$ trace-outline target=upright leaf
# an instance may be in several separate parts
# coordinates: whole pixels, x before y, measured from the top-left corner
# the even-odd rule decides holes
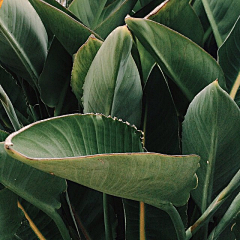
[[[214,34],[218,47],[220,47],[230,32],[234,24],[239,16],[240,8],[240,2],[237,0],[228,0],[230,1],[220,0],[217,1],[213,0],[202,0],[203,4]]]
[[[193,9],[190,5],[188,0],[181,0],[183,1],[175,0],[166,1],[158,7],[148,15],[146,17],[147,19],[155,21],[164,25],[182,34],[198,44],[198,45],[202,46],[203,42],[203,29],[199,19]]]
[[[130,34],[126,26],[115,29],[104,42],[95,57],[86,76],[83,91],[83,100],[84,112],[87,113],[91,112],[100,113],[107,115],[115,116],[138,126],[140,125],[141,112],[142,90],[139,73],[135,63],[131,55],[132,39]]]
[[[142,149],[140,136],[142,135],[134,128],[118,120],[104,117],[100,115],[68,115],[35,123],[14,133],[7,138],[5,142],[5,147],[8,153],[25,163],[47,172],[54,174],[86,186],[108,194],[139,201],[143,201],[159,208],[164,209],[172,204],[179,206],[185,205],[189,197],[189,191],[193,189],[197,183],[195,172],[199,166],[198,165],[199,157],[194,155],[190,156],[171,156],[154,153],[141,153]],[[97,153],[98,152],[106,154],[88,155]],[[105,153],[113,152],[109,154]]]
[[[222,68],[225,74],[226,82],[226,84],[230,93],[230,95],[240,106],[240,94],[239,90],[240,80],[240,58],[238,57],[240,54],[240,44],[239,40],[240,36],[240,17],[239,17],[228,37],[221,47],[220,48],[218,52],[218,61]]]
[[[83,90],[83,85],[85,81],[85,78],[94,58],[97,52],[101,46],[102,42],[96,38],[92,35],[91,35],[86,42],[86,43],[81,46],[78,51],[74,57],[71,80],[71,86],[74,93],[78,100],[79,104],[83,105],[82,104]]]
[[[222,70],[214,59],[196,44],[187,38],[172,30],[162,25],[152,21],[143,19],[137,19],[128,17],[126,20],[127,25],[143,45],[152,55],[160,66],[164,73],[166,73],[179,87],[188,99],[190,102],[194,97],[194,96],[206,86],[217,78],[218,78],[221,86],[225,87],[224,76]]]
[[[215,81],[199,93],[194,99],[190,105],[183,123],[183,154],[196,153],[202,158],[200,162],[201,166],[198,170],[199,184],[198,188],[192,192],[194,199],[203,212],[214,198],[232,178],[238,170],[240,166],[240,162],[238,160],[240,138],[239,134],[240,128],[240,112],[238,107],[225,91],[221,89],[216,81]]]
[[[19,0],[4,0],[0,9],[0,61],[12,71],[22,77],[29,81],[32,85],[37,84],[37,80],[42,70],[47,52],[47,33],[37,13],[27,0],[17,1]]]

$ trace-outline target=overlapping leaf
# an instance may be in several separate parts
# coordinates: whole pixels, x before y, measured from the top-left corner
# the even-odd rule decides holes
[[[232,30],[230,34],[226,40],[220,48],[218,52],[218,60],[225,74],[226,82],[226,84],[231,95],[239,105],[240,103],[240,94],[238,90],[239,89],[240,81],[240,58],[238,57],[240,54],[240,44],[239,40],[240,36],[240,17],[239,17]]]
[[[42,70],[47,53],[47,44],[48,40],[46,31],[37,13],[27,0],[20,1],[16,0],[4,0],[0,9],[0,61],[12,71],[22,77],[29,81],[30,84],[36,85],[38,77]]]
[[[101,113],[108,115],[115,116],[138,126],[140,125],[141,116],[142,90],[139,73],[135,63],[131,55],[132,41],[131,35],[126,26],[115,29],[106,39],[97,53],[90,67],[85,80],[83,92],[83,104],[85,113]]]
[[[207,15],[213,31],[218,47],[220,47],[230,32],[234,24],[235,23],[239,16],[240,8],[240,2],[237,0],[228,0],[230,1],[220,0],[216,1],[214,0],[203,0],[202,2],[204,6]]]
[[[18,161],[12,158],[4,151],[4,146],[2,142],[0,145],[0,182],[13,192],[25,199],[49,215],[55,222],[58,226],[61,233],[62,233],[63,239],[70,239],[68,231],[62,219],[57,211],[61,206],[60,199],[60,195],[66,188],[66,184],[65,180],[40,171]]]
[[[238,161],[240,137],[239,138],[240,124],[240,112],[238,107],[225,91],[220,88],[217,82],[213,82],[196,96],[190,105],[183,124],[183,154],[197,153],[201,158],[200,164],[202,164],[197,173],[199,178],[199,185],[197,189],[192,192],[195,201],[201,208],[203,212],[211,201],[214,196],[220,192],[223,188],[231,179],[238,170],[240,166],[240,162]]]
[[[83,105],[82,104],[83,90],[84,81],[85,83],[85,78],[94,58],[96,54],[100,47],[101,47],[102,43],[101,41],[97,39],[92,35],[88,39],[84,45],[82,45],[76,54],[74,58],[73,68],[72,69],[71,86],[74,93],[78,100],[79,104]]]
[[[70,54],[75,54],[78,49],[87,39],[93,32],[88,28],[78,21],[59,9],[41,0],[29,0],[34,7],[38,13],[45,25],[48,27]]]
[[[201,46],[203,41],[203,29],[199,19],[193,9],[190,5],[188,0],[181,0],[183,1],[175,0],[166,1],[149,14],[146,18],[155,21],[164,25],[180,33],[189,38]]]
[[[73,12],[79,19],[81,19],[84,24],[99,34],[102,38],[106,38],[109,33],[117,27],[123,24],[125,16],[130,12],[137,1],[135,0],[117,0],[111,1],[103,0],[99,1],[79,0],[74,0],[69,7],[69,10]]]
[[[195,155],[187,156],[171,156],[152,153],[141,153],[142,149],[140,136],[142,134],[132,127],[115,119],[103,117],[102,115],[93,115],[69,115],[42,121],[31,125],[9,136],[5,143],[5,147],[8,153],[23,162],[42,170],[62,177],[105,193],[121,197],[145,202],[160,208],[164,208],[164,206],[170,202],[178,206],[185,204],[189,197],[189,191],[196,186],[196,180],[195,171],[197,170],[199,158]],[[105,153],[103,154],[92,155],[90,154]]]
[[[211,82],[218,78],[221,86],[225,87],[225,81],[223,73],[221,69],[215,60],[195,43],[174,31],[162,25],[152,21],[143,19],[137,19],[128,17],[126,20],[127,25],[143,45],[152,55],[165,73],[176,83],[188,99],[191,101],[195,95]]]

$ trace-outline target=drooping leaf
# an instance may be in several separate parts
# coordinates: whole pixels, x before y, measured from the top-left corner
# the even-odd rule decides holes
[[[97,33],[103,38],[106,38],[108,34],[112,31],[117,27],[124,24],[124,19],[130,12],[135,4],[136,4],[137,0],[117,0],[111,1],[103,0],[99,1],[79,0],[74,0],[69,7],[69,10],[73,12],[84,24]]]
[[[55,38],[52,43],[49,50],[48,54],[42,74],[40,75],[39,84],[41,92],[41,98],[48,106],[52,107],[56,107],[60,103],[64,102],[65,97],[68,89],[70,85],[70,75],[72,67],[72,58],[59,41]]]
[[[146,18],[148,19],[162,24],[182,34],[198,44],[198,45],[202,46],[203,42],[203,29],[199,19],[193,9],[190,5],[188,0],[181,0],[183,1],[175,0],[166,1],[149,14]]]
[[[174,31],[162,25],[152,21],[143,19],[129,18],[125,19],[127,24],[130,29],[143,45],[152,55],[160,66],[164,73],[168,75],[179,87],[188,99],[190,102],[194,97],[195,95],[211,82],[218,78],[221,86],[225,87],[225,79],[222,70],[214,59],[195,43]]]
[[[212,200],[234,176],[240,167],[240,162],[236,160],[239,153],[239,148],[238,148],[240,141],[239,133],[240,129],[240,112],[238,107],[225,91],[221,89],[216,81],[215,81],[199,93],[192,102],[189,107],[183,123],[183,153],[188,154],[193,153],[198,154],[201,158],[200,162],[201,166],[198,170],[199,184],[198,188],[192,192],[193,198],[203,212]]]
[[[71,55],[75,53],[79,48],[87,39],[92,33],[96,36],[91,30],[78,21],[59,9],[41,0],[29,0],[36,10],[41,18],[43,22],[52,32]]]
[[[0,191],[0,233],[1,239],[9,239],[14,236],[14,235],[19,227],[20,227],[22,218],[23,218],[23,214],[21,214],[21,212],[17,205],[17,200],[18,196],[6,188],[1,190]]]
[[[20,1],[16,0],[4,0],[4,1],[0,10],[0,61],[12,71],[22,77],[29,81],[29,84],[36,85],[40,73],[41,73],[47,52],[47,44],[48,40],[46,31],[37,13],[27,0]]]
[[[84,113],[101,113],[108,115],[115,116],[138,126],[140,125],[141,116],[142,90],[139,73],[135,63],[131,55],[132,39],[129,31],[126,26],[115,29],[106,39],[97,53],[90,67],[86,77],[83,89],[83,99]]]
[[[93,60],[97,52],[103,43],[92,35],[88,39],[85,44],[82,45],[76,54],[74,58],[73,68],[72,69],[71,86],[74,93],[78,100],[79,104],[83,105],[82,104],[83,90],[83,85],[85,81],[85,78]]]
[[[240,2],[237,0],[228,0],[230,1],[220,0],[217,1],[213,0],[202,0],[203,4],[214,34],[218,47],[220,47],[227,37],[231,30],[234,24],[239,16],[240,8]]]
[[[63,239],[70,239],[68,231],[61,217],[57,211],[61,208],[60,198],[60,194],[66,189],[66,184],[65,180],[33,168],[14,159],[9,156],[4,149],[4,145],[2,142],[0,145],[0,182],[9,189],[18,195],[31,203],[43,211],[51,217],[54,221],[58,227],[62,235]]]
[[[185,156],[172,156],[153,153],[141,153],[143,150],[141,144],[140,133],[135,128],[115,119],[105,117],[101,115],[81,115],[75,114],[41,121],[30,125],[11,135],[5,140],[5,149],[12,156],[27,164],[29,164],[39,169],[70,180],[105,193],[112,195],[148,203],[159,208],[164,208],[171,203],[177,206],[185,205],[189,197],[189,193],[196,185],[197,181],[195,173],[198,167],[199,157],[195,155]]]
[[[240,53],[240,45],[239,41],[240,35],[240,17],[239,17],[228,37],[221,47],[220,48],[218,52],[218,61],[224,72],[226,80],[226,84],[231,95],[233,99],[234,98],[238,105],[240,104],[240,94],[239,90],[240,80],[240,58],[238,57]]]

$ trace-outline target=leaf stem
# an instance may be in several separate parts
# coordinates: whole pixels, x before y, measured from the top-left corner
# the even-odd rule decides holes
[[[104,193],[103,194],[103,203],[104,217],[105,233],[105,239],[108,240],[112,240],[114,239],[112,233],[112,229],[110,215],[110,203],[109,198],[110,196]]]
[[[186,240],[189,240],[198,230],[200,228],[206,224],[213,215],[218,209],[226,200],[240,185],[240,169],[235,175],[231,181],[226,188],[223,189],[220,193],[209,206],[199,219],[190,227],[188,229],[186,232]]]
[[[4,90],[0,84],[0,100],[12,124],[15,131],[19,130],[21,127],[20,123],[19,122],[15,111],[11,102],[9,98]]]
[[[175,230],[177,235],[177,239],[180,240],[186,240],[186,237],[185,228],[180,215],[177,210],[173,205],[172,203],[168,203],[170,204],[166,204],[165,207],[161,208],[162,210],[166,211],[169,215],[174,225]]]
[[[235,82],[234,81],[234,85],[233,85],[230,93],[230,97],[234,100],[237,92],[239,88],[240,84],[240,72],[239,72]]]

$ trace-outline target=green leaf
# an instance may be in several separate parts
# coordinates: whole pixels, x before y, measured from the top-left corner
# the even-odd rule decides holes
[[[161,24],[145,19],[137,19],[128,17],[125,21],[130,29],[143,45],[152,55],[160,66],[164,73],[166,73],[179,87],[188,99],[190,102],[194,97],[195,95],[211,82],[218,78],[220,85],[225,87],[225,81],[223,73],[217,62],[212,57],[196,44],[187,38]]]
[[[71,85],[73,91],[78,100],[79,104],[82,105],[83,89],[83,85],[85,81],[85,78],[94,58],[97,52],[101,46],[103,42],[94,37],[94,35],[91,35],[86,42],[86,43],[81,46],[75,56],[72,70]]]
[[[197,189],[192,192],[193,197],[196,202],[203,212],[211,202],[214,196],[219,193],[237,172],[240,166],[240,162],[235,160],[239,152],[239,147],[240,138],[239,134],[240,128],[240,112],[238,107],[225,91],[221,89],[216,81],[215,81],[199,93],[192,102],[189,107],[183,123],[183,153],[188,154],[193,153],[198,154],[201,158],[200,164],[201,166],[197,172],[199,179],[199,185]]]
[[[190,5],[188,0],[181,0],[183,1],[175,0],[166,1],[149,14],[146,18],[153,21],[160,23],[180,33],[189,38],[196,43],[201,46],[203,45],[203,29],[200,21],[193,9]]]
[[[18,209],[17,202],[17,195],[12,192],[6,188],[2,190],[0,190],[0,234],[2,240],[6,240],[14,236],[14,235],[19,227],[20,227],[23,216],[21,213],[20,209]]]
[[[66,181],[55,176],[43,172],[33,168],[10,157],[4,150],[4,145],[2,142],[0,145],[0,182],[9,189],[18,195],[34,205],[43,211],[51,217],[54,221],[58,227],[64,239],[70,239],[68,231],[61,217],[57,211],[61,208],[60,198],[60,194],[66,190]]]
[[[111,1],[103,0],[99,1],[81,0],[74,0],[69,7],[69,10],[73,12],[84,24],[104,38],[106,38],[108,34],[112,31],[117,27],[124,24],[124,19],[126,15],[130,13],[134,5],[136,4],[137,0],[117,0]]]
[[[239,40],[240,36],[240,16],[238,19],[226,40],[220,48],[218,52],[218,61],[224,72],[226,80],[226,84],[230,93],[230,95],[240,106],[240,94],[239,90],[240,80],[240,58],[238,57],[240,53],[240,44],[238,40]]]
[[[197,179],[195,173],[198,167],[199,157],[195,155],[187,156],[171,156],[154,153],[142,153],[141,138],[140,140],[141,133],[134,128],[120,121],[100,115],[81,115],[75,114],[41,121],[30,125],[11,135],[5,140],[5,149],[12,156],[25,163],[42,170],[78,183],[102,192],[112,195],[148,203],[159,208],[169,209],[171,203],[177,206],[182,206],[188,201],[189,193],[197,184]]]
[[[213,0],[202,0],[203,4],[214,34],[218,47],[220,47],[227,37],[231,30],[234,24],[239,16],[240,8],[240,2],[237,0],[228,0],[230,1],[220,0],[217,1]]]
[[[36,10],[41,18],[43,22],[52,32],[71,55],[75,53],[79,48],[87,39],[91,34],[95,34],[91,30],[78,21],[59,9],[56,8],[41,0],[29,0]]]
[[[132,38],[126,26],[119,27],[112,32],[104,42],[95,57],[90,67],[86,77],[83,89],[83,99],[84,113],[101,113],[107,115],[115,116],[138,126],[140,125],[141,116],[142,94],[142,90],[140,78],[138,70],[130,52],[132,47]]]
[[[19,0],[4,0],[4,1],[0,10],[0,37],[1,41],[0,48],[0,61],[12,71],[29,81],[32,85],[37,84],[37,80],[42,70],[47,53],[47,46],[48,40],[46,31],[37,13],[27,0],[17,1]]]
[[[55,37],[51,44],[43,71],[41,75],[40,74],[39,84],[41,92],[41,98],[47,105],[51,107],[55,107],[65,99],[65,96],[70,84],[70,75],[72,67],[72,58],[69,54],[61,44]]]

